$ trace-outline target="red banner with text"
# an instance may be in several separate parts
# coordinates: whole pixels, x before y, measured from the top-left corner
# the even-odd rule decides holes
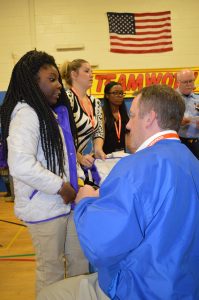
[[[104,94],[104,89],[105,85],[111,81],[115,81],[121,83],[123,89],[126,94],[125,98],[131,98],[135,92],[140,90],[144,87],[149,86],[153,84],[165,84],[170,86],[175,89],[177,88],[177,73],[183,68],[174,68],[170,69],[151,69],[123,70],[93,70],[93,84],[91,90],[90,88],[90,93],[94,96],[98,98],[103,98]],[[195,77],[195,88],[194,92],[199,94],[199,67],[189,68],[194,71]]]

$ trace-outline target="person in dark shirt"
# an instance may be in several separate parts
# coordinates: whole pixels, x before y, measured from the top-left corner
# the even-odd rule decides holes
[[[125,94],[120,83],[116,82],[110,82],[105,86],[104,93],[104,100],[103,111],[104,115],[105,133],[105,138],[103,147],[103,151],[107,154],[111,153],[116,151],[125,150],[125,141],[126,125],[129,119],[124,101]]]

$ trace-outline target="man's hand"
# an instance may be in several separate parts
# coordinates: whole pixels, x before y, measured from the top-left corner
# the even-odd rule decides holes
[[[69,182],[64,182],[61,188],[58,192],[58,193],[63,199],[65,204],[68,204],[74,202],[76,195],[76,193],[74,189]]]
[[[78,201],[81,201],[82,198],[89,197],[99,197],[99,190],[95,190],[92,186],[88,185],[84,185],[86,186],[80,188],[76,196],[75,202],[76,204],[80,202]]]

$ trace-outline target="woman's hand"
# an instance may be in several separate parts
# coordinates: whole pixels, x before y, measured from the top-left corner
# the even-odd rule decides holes
[[[106,155],[103,150],[103,144],[104,142],[102,138],[97,138],[95,139],[94,140],[94,154],[95,158],[99,158],[103,160],[107,159],[106,158]]]
[[[95,158],[99,158],[103,160],[107,159],[106,158],[106,154],[102,151],[104,150],[100,149],[97,148],[97,150],[96,148],[94,154]]]
[[[93,164],[94,163],[94,159],[92,155],[91,154],[81,155],[79,152],[77,156],[78,160],[78,161],[82,166],[90,168]]]
[[[76,193],[74,189],[69,182],[64,182],[62,185],[62,186],[58,192],[58,193],[62,198],[63,199],[65,204],[68,204],[74,202],[76,195]]]

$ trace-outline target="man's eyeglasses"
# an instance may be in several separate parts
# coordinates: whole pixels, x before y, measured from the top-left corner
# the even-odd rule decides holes
[[[180,81],[182,84],[187,84],[194,83],[195,79],[190,80]]]
[[[124,96],[127,94],[123,92],[112,91],[114,92],[110,92],[107,94],[113,94],[115,96]]]

